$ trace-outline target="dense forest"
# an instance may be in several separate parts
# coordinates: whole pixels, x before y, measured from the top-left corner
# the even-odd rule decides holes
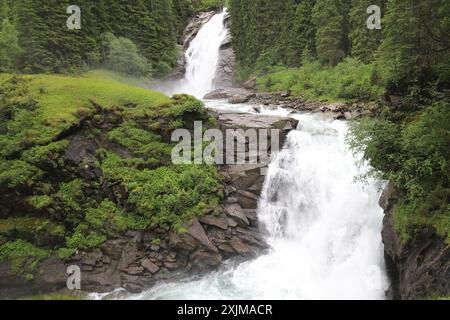
[[[396,215],[396,227],[404,242],[414,237],[414,231],[426,225],[431,225],[442,235],[450,239],[450,209],[448,205],[450,197],[449,171],[450,139],[449,119],[450,115],[449,91],[450,83],[450,2],[445,0],[342,0],[281,0],[277,1],[259,0],[249,1],[231,0],[232,31],[237,62],[237,77],[243,81],[251,75],[257,75],[258,89],[264,91],[278,91],[289,90],[292,94],[315,100],[350,102],[360,101],[381,106],[379,115],[373,119],[366,119],[353,123],[353,136],[349,139],[355,150],[360,151],[375,169],[372,173],[392,182],[401,190],[402,196]],[[368,29],[367,20],[373,13],[365,12],[370,5],[378,5],[381,10],[381,29]]]
[[[65,72],[98,67],[107,64],[117,66],[124,63],[116,58],[123,51],[124,60],[136,62],[130,71],[125,67],[118,70],[130,73],[163,75],[169,72],[175,64],[180,54],[180,50],[177,43],[190,17],[200,10],[216,9],[218,1],[162,0],[143,1],[89,0],[77,1],[77,5],[82,9],[82,25],[80,30],[68,30],[65,26],[69,15],[65,12],[72,2],[67,0],[0,0],[0,20],[4,23],[0,35],[0,68],[5,71],[16,70],[28,73],[55,72]],[[109,54],[112,46],[113,52]]]
[[[450,78],[450,61],[448,33],[450,28],[449,22],[450,4],[444,0],[423,1],[417,0],[379,0],[375,1],[363,0],[350,1],[314,0],[281,0],[276,2],[263,0],[249,1],[231,0],[232,31],[235,41],[234,46],[240,69],[247,74],[252,71],[279,65],[298,67],[313,59],[317,59],[324,65],[333,67],[348,57],[356,58],[365,63],[378,62],[386,70],[379,70],[387,76],[384,80],[399,84],[418,79],[430,80],[438,78],[442,80]],[[371,14],[365,12],[370,5],[379,5],[383,17],[381,29],[370,30],[367,26],[367,20]],[[441,82],[441,86],[449,83]]]

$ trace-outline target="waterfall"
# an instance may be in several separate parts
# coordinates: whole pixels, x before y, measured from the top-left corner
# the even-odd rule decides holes
[[[384,268],[383,249],[381,238],[381,230],[383,214],[377,203],[379,196],[379,183],[371,181],[364,185],[353,178],[360,174],[362,169],[355,165],[355,157],[344,142],[348,126],[345,122],[323,119],[318,115],[296,114],[295,118],[300,119],[299,129],[290,133],[285,147],[270,165],[258,211],[258,216],[266,231],[266,238],[272,249],[269,253],[250,261],[235,265],[231,263],[223,269],[198,279],[158,285],[138,297],[144,299],[384,299],[388,283]]]
[[[222,269],[204,276],[171,283],[162,283],[139,295],[131,297],[135,299],[384,299],[388,283],[385,271],[381,235],[383,213],[378,204],[380,182],[370,181],[364,184],[354,179],[366,170],[355,164],[360,156],[352,154],[345,141],[348,128],[345,122],[333,120],[317,114],[293,113],[282,108],[272,110],[261,108],[261,113],[269,115],[289,115],[299,120],[299,128],[290,133],[285,146],[270,165],[259,204],[258,217],[272,250],[267,253],[244,263],[226,262]],[[211,19],[200,31],[186,52],[187,64],[187,73],[178,90],[201,97],[211,89],[217,66],[219,48],[227,32],[223,24],[226,10]],[[252,112],[253,108],[248,105],[231,105],[222,101],[209,101],[206,106],[220,110]]]
[[[219,58],[219,50],[221,45],[225,39],[228,31],[225,25],[224,20],[228,11],[224,8],[223,12],[214,15],[206,24],[202,26],[195,38],[191,42],[185,53],[186,67],[186,72],[184,78],[174,84],[163,83],[160,87],[155,87],[169,95],[176,93],[185,93],[193,95],[199,99],[203,98],[206,94],[214,89],[213,83],[217,70]]]

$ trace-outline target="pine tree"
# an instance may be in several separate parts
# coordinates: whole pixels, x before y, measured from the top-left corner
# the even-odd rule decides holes
[[[381,30],[373,29],[375,30],[370,30],[367,26],[367,8],[371,5],[378,5],[383,13],[384,12],[385,4],[385,0],[380,0],[376,1],[372,0],[355,0],[352,5],[350,15],[351,30],[349,35],[351,42],[351,55],[358,58],[363,62],[367,63],[372,61],[381,41]]]
[[[428,81],[437,76],[443,81],[448,81],[450,74],[450,41],[448,36],[450,32],[450,25],[448,17],[450,16],[450,2],[445,0],[389,0],[383,28],[384,32],[383,39],[380,49],[380,58],[388,72],[388,80],[402,87],[402,83],[407,84],[414,80]]]
[[[295,9],[295,15],[292,32],[294,40],[295,50],[295,55],[293,63],[295,64],[299,64],[304,62],[302,56],[309,60],[315,55],[315,37],[316,29],[314,24],[312,20],[312,11],[314,7],[316,0],[304,0],[299,3]]]
[[[0,32],[0,71],[11,71],[15,69],[16,64],[16,60],[19,55],[22,51],[19,45],[18,40],[18,33],[15,27],[11,23],[6,15],[5,16],[2,23],[2,28]]]
[[[316,45],[317,55],[319,59],[323,64],[327,64],[331,66],[337,65],[345,56],[348,50],[348,39],[347,35],[348,29],[347,22],[348,6],[349,2],[345,1],[338,3],[333,0],[317,0],[316,5],[314,6],[312,16],[317,29],[316,34]]]

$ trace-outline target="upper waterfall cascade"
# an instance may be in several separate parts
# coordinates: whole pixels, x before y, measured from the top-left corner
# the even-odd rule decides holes
[[[200,99],[214,89],[214,80],[217,70],[219,58],[219,49],[226,37],[228,32],[224,22],[227,12],[226,8],[222,12],[215,15],[199,30],[197,35],[191,42],[185,53],[186,67],[186,73],[184,78],[176,83],[167,93],[171,94],[176,93],[185,93],[190,94]]]

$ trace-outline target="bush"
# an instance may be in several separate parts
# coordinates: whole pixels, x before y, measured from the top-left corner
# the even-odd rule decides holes
[[[108,64],[111,69],[115,71],[131,75],[141,76],[151,74],[151,69],[150,65],[144,57],[140,55],[139,51],[135,44],[131,40],[121,37],[117,38],[113,36],[108,44],[109,51],[108,56]]]
[[[401,193],[401,197],[396,214],[396,228],[404,241],[408,240],[417,228],[426,225],[432,225],[440,235],[445,236],[449,239],[450,225],[450,208],[448,204],[450,199],[450,187],[449,183],[450,169],[449,163],[450,147],[450,101],[438,101],[415,112],[401,113],[404,117],[399,118],[399,113],[394,110],[387,110],[377,119],[366,119],[353,123],[349,142],[356,151],[362,151],[365,159],[376,171],[371,172],[395,184]]]

